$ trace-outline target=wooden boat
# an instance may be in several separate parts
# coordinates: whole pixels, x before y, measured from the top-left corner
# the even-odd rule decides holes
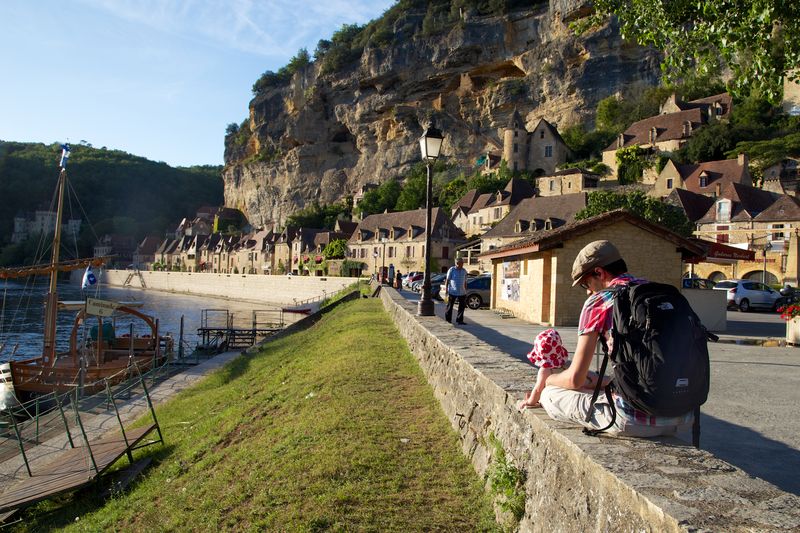
[[[49,274],[50,284],[45,303],[44,322],[44,337],[42,355],[30,359],[9,361],[14,391],[18,399],[42,393],[71,391],[80,386],[87,394],[104,388],[107,380],[113,383],[126,379],[134,364],[142,371],[162,363],[172,344],[171,337],[159,337],[157,321],[130,306],[112,302],[99,306],[93,316],[85,301],[79,307],[74,303],[59,302],[57,288],[59,272],[76,270],[90,266],[100,266],[106,262],[106,257],[59,262],[60,241],[66,179],[66,158],[62,153],[62,162],[58,182],[58,204],[51,260],[50,264],[0,270],[0,279],[6,279]],[[59,307],[66,309],[80,307],[71,330],[69,351],[58,354],[56,347],[56,317]],[[149,335],[134,338],[116,333],[110,319],[114,313],[132,316],[144,322],[150,330]],[[81,326],[89,326],[88,320],[97,319],[97,325],[91,328],[96,333],[81,341],[78,334]],[[68,156],[68,146],[63,147]]]
[[[314,311],[310,305],[302,305],[300,306],[283,307],[281,311],[289,313],[294,313],[308,315]]]

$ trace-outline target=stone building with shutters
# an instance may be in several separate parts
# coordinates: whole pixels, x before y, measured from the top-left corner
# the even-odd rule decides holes
[[[565,162],[569,155],[570,151],[560,135],[556,127],[543,118],[539,119],[532,130],[528,130],[522,118],[518,112],[514,110],[508,127],[504,130],[503,143],[503,158],[511,171],[529,171],[535,176],[549,175],[555,172],[557,167]]]
[[[426,211],[422,208],[417,210],[375,214],[365,217],[359,224],[348,241],[348,259],[364,263],[367,273],[377,272],[381,268],[393,265],[397,272],[424,271]],[[433,208],[432,215],[431,248],[432,272],[446,271],[449,267],[454,265],[456,247],[466,242],[465,235],[452,221],[446,212],[439,208]]]

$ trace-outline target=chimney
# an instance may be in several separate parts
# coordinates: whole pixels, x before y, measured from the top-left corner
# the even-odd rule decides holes
[[[738,165],[741,166],[746,167],[748,164],[748,158],[746,154],[742,152],[738,154]]]
[[[720,183],[717,183],[715,186],[715,192],[714,196],[717,197],[719,197],[721,192],[721,187]]]

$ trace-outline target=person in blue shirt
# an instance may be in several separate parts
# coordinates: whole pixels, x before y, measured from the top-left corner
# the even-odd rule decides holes
[[[447,288],[447,305],[445,313],[445,320],[451,322],[452,316],[452,312],[455,301],[459,303],[456,318],[456,324],[464,324],[464,311],[466,304],[466,283],[467,273],[463,266],[463,258],[458,258],[455,266],[451,267],[446,274],[445,285]]]

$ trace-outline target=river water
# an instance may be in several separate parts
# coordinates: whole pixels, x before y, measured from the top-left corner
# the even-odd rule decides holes
[[[100,286],[83,292],[77,284],[59,283],[59,300],[83,300],[85,296],[122,302],[135,301],[144,304],[138,310],[159,320],[159,331],[161,335],[169,333],[176,339],[176,348],[180,329],[180,318],[184,316],[184,338],[189,354],[198,341],[196,332],[201,323],[201,312],[205,309],[226,310],[232,313],[236,327],[251,327],[254,309],[259,311],[257,320],[263,321],[267,315],[274,317],[280,308],[279,304],[244,302],[219,298],[187,295],[137,289]],[[24,358],[41,355],[43,338],[43,305],[48,288],[47,279],[39,278],[34,282],[25,283],[0,280],[0,362],[13,358]],[[58,315],[57,340],[59,352],[68,350],[70,334],[76,313],[75,311],[61,311]],[[134,334],[149,334],[149,329],[144,322],[138,319],[131,320],[124,317],[115,322],[118,333],[129,331],[129,324],[134,323]],[[223,312],[216,311],[207,313],[210,325],[223,325],[225,320]],[[284,313],[283,322],[290,323],[302,317],[292,313]],[[269,313],[259,313],[263,310],[273,310]]]

